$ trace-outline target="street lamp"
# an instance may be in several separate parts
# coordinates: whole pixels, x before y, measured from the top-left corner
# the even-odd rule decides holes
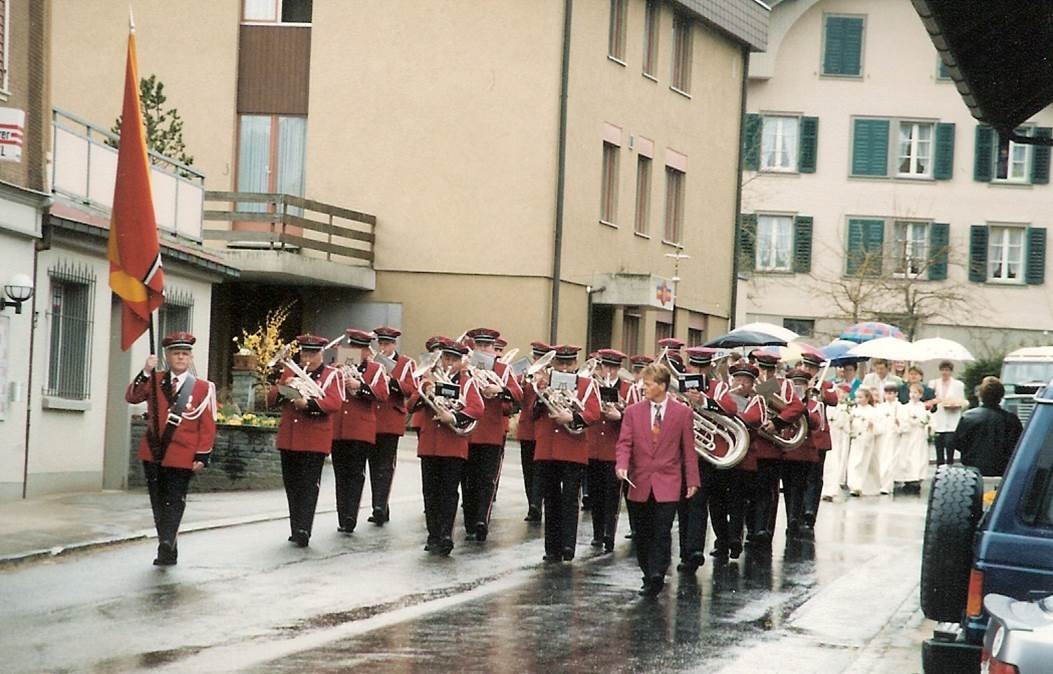
[[[690,259],[690,255],[683,253],[682,248],[682,244],[677,243],[677,252],[673,253],[666,253],[665,257],[673,258],[675,260],[674,265],[674,275],[671,280],[673,284],[672,321],[671,328],[672,337],[676,335],[676,306],[678,295],[678,284],[680,280],[679,273],[679,264],[682,259]]]
[[[24,274],[16,274],[11,279],[9,283],[4,286],[4,292],[9,299],[0,298],[0,312],[7,307],[15,307],[15,314],[21,314],[22,304],[31,298],[33,293],[33,282],[31,278]]]

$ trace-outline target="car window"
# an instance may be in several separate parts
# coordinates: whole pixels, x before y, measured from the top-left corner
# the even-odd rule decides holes
[[[1020,510],[1021,519],[1030,524],[1053,526],[1053,464],[1053,433],[1045,433],[1039,441],[1042,445],[1038,452],[1028,485],[1023,495]],[[1027,433],[1018,445],[1006,474],[1012,474],[1012,469],[1018,458],[1027,462],[1033,454],[1027,450],[1024,440],[1030,441],[1037,433]]]
[[[1004,363],[1001,380],[1006,385],[1026,384],[1045,383],[1053,379],[1053,363],[1024,362]]]

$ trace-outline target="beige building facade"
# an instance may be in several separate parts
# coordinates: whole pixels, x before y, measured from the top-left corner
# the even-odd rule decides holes
[[[732,317],[738,162],[744,81],[749,54],[764,48],[768,8],[752,0],[597,0],[487,3],[485,12],[475,2],[359,2],[278,0],[230,2],[146,0],[135,5],[141,75],[156,74],[185,121],[184,138],[214,202],[206,207],[206,242],[241,272],[241,280],[218,287],[214,300],[213,370],[227,367],[230,338],[259,321],[268,308],[293,301],[301,309],[290,327],[331,335],[352,324],[368,328],[383,322],[402,326],[404,349],[415,356],[426,338],[490,324],[521,348],[536,338],[649,352],[657,338],[673,333],[693,343],[723,333]],[[118,107],[127,4],[55,0],[55,107],[77,104],[78,113],[98,125],[110,124]],[[246,206],[230,193],[284,193],[314,201],[296,203]],[[266,212],[262,227],[244,212]]]
[[[780,2],[772,8],[768,52],[751,60],[747,104],[747,136],[744,144],[742,272],[739,288],[739,319],[777,322],[821,340],[832,338],[851,320],[845,309],[846,295],[857,294],[863,317],[912,322],[903,290],[934,299],[919,312],[918,335],[957,338],[979,354],[1004,351],[1018,345],[1053,343],[1053,310],[1046,245],[1048,218],[1050,148],[1012,143],[1000,157],[997,137],[971,117],[909,0],[800,0]],[[1019,130],[1026,135],[1049,136],[1053,113],[1047,108]],[[885,287],[876,297],[865,297],[868,288]]]

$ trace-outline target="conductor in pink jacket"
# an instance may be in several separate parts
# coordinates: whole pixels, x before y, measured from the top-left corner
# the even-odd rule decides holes
[[[653,364],[643,368],[642,377],[644,399],[625,409],[617,447],[616,473],[619,479],[629,483],[628,502],[629,513],[634,523],[634,541],[643,578],[640,594],[644,596],[656,596],[661,592],[671,558],[671,528],[682,494],[691,499],[700,487],[697,453],[694,449],[693,418],[690,408],[667,395],[671,374],[663,365]]]

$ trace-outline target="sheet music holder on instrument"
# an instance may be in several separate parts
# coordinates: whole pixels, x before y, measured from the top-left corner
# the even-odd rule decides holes
[[[755,386],[755,392],[769,402],[773,401],[775,396],[781,392],[781,381],[776,378],[772,378],[760,383]]]
[[[296,389],[290,386],[283,384],[278,384],[277,388],[280,395],[288,400],[294,401],[303,397],[301,393]]]

